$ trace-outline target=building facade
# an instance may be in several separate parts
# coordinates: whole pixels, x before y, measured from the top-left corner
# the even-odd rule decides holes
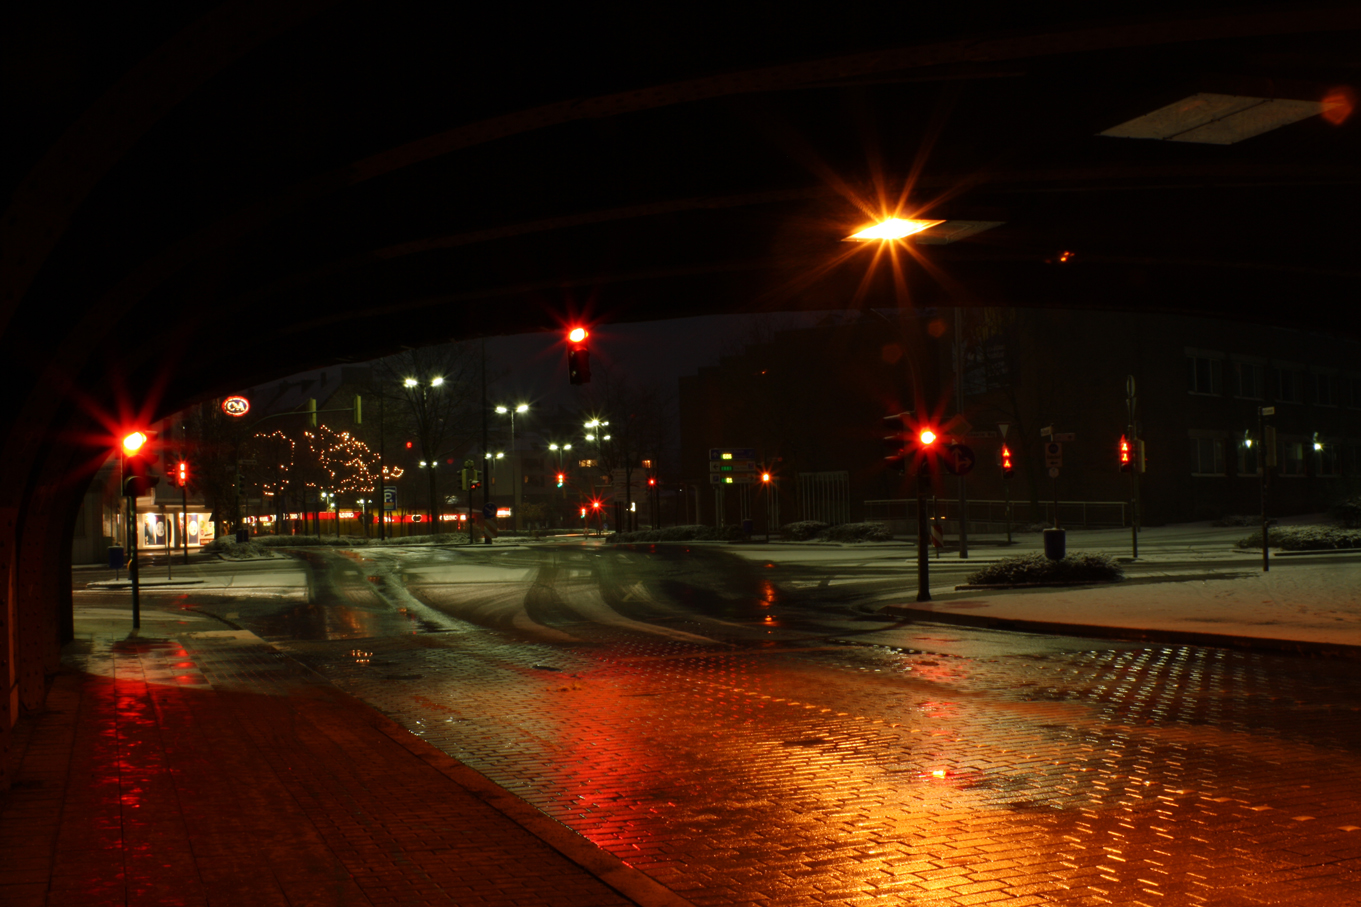
[[[1134,517],[1134,478],[1120,469],[1120,441],[1125,436],[1146,469],[1137,476],[1140,520],[1149,525],[1261,513],[1264,426],[1273,430],[1276,465],[1267,468],[1268,513],[1277,515],[1317,512],[1361,486],[1361,345],[1326,334],[1155,313],[980,308],[896,313],[867,312],[814,328],[783,332],[680,381],[682,460],[687,483],[699,490],[708,484],[708,449],[726,446],[754,447],[773,481],[748,491],[696,492],[703,522],[735,522],[748,515],[758,527],[775,506],[781,523],[803,518],[837,522],[870,519],[907,520],[916,491],[907,478],[884,464],[884,416],[913,409],[920,386],[926,421],[971,451],[974,467],[963,481],[970,524],[998,524],[1010,500],[1012,523],[1052,522],[1055,501],[1064,524],[1127,525]],[[958,521],[961,480],[942,472],[932,482],[934,512]],[[1003,444],[1012,453],[1013,475],[1004,479],[1000,465]]]

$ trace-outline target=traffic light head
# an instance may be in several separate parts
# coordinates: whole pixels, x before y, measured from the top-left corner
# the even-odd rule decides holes
[[[557,475],[557,487],[560,488],[564,487],[565,481],[565,474],[560,472]]]
[[[571,329],[568,334],[569,347],[568,356],[569,379],[571,384],[576,385],[588,383],[591,377],[589,359],[589,350],[585,345],[590,333],[583,327],[578,326]]]
[[[1004,478],[1010,478],[1013,473],[1012,454],[1007,446],[1003,445],[1001,451],[1001,463],[1002,473]]]
[[[649,487],[654,487],[657,485],[657,481],[655,477],[649,477],[647,483]]]
[[[882,418],[884,434],[882,440],[885,464],[903,471],[906,467],[910,412],[903,412]]]
[[[1130,444],[1126,436],[1122,435],[1119,444],[1119,464],[1121,472],[1132,472],[1134,467],[1133,459]]]
[[[148,434],[140,431],[134,431],[123,438],[124,464],[123,492],[125,496],[139,497],[148,493],[159,484],[159,477],[150,475],[150,463],[152,452],[147,443],[152,439]]]
[[[188,463],[184,461],[179,461],[176,470],[176,481],[178,486],[182,488],[187,488],[188,482]]]
[[[918,437],[920,449],[925,450],[931,448],[935,443],[938,437],[936,433],[929,428],[924,428],[919,431]]]
[[[571,384],[578,385],[589,382],[591,374],[589,360],[589,351],[584,347],[570,349],[568,355],[569,379]]]

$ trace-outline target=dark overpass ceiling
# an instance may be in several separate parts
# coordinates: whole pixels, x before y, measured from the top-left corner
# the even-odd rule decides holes
[[[1098,136],[1099,132],[1199,92],[1318,100],[1361,88],[1361,6],[1182,3],[1127,19],[1101,18],[1102,4],[1008,5],[991,17],[913,3],[660,8],[443,4],[230,2],[213,8],[179,4],[159,13],[36,4],[7,13],[8,209],[3,222],[4,366],[18,389],[61,375],[96,397],[115,379],[134,390],[163,384],[164,407],[302,369],[455,338],[555,328],[573,312],[600,319],[640,320],[748,310],[952,303],[1103,306],[1216,314],[1356,336],[1356,212],[1361,210],[1361,114],[1335,123],[1319,115],[1228,146]],[[905,194],[907,214],[1004,222],[961,243],[921,247],[899,290],[884,266],[863,280],[874,251],[838,241]]]

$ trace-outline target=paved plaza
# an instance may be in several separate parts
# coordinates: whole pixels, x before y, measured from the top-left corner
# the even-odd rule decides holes
[[[627,552],[578,545],[475,552],[313,553],[303,562],[185,567],[187,585],[147,586],[141,629],[130,631],[125,590],[97,586],[76,592],[76,634],[42,712],[23,722],[13,754],[16,782],[0,810],[0,902],[8,904],[687,904],[1345,905],[1361,887],[1361,660],[1349,656],[1357,557],[1279,558],[1265,580],[1236,561],[1166,546],[1143,575],[1163,578],[1138,586],[1001,593],[959,590],[942,567],[935,608],[967,618],[944,624],[898,593],[883,571],[898,554],[851,548]],[[1143,639],[989,629],[1001,618],[1061,625],[1063,613],[1095,614],[1128,631],[1155,610],[1205,620],[1187,604],[1207,588],[1244,598],[1270,591],[1239,623],[1217,620],[1225,645],[1179,641],[1165,628]],[[1329,656],[1310,634],[1330,620],[1340,628]],[[1293,620],[1258,621],[1270,601]]]

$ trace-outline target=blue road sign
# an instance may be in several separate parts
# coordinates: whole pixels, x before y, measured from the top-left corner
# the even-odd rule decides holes
[[[483,505],[482,512],[485,519],[492,519],[496,517],[497,507],[494,503],[489,502]]]
[[[384,499],[383,504],[384,510],[395,510],[397,505],[397,488],[385,485],[383,489],[383,495]]]

